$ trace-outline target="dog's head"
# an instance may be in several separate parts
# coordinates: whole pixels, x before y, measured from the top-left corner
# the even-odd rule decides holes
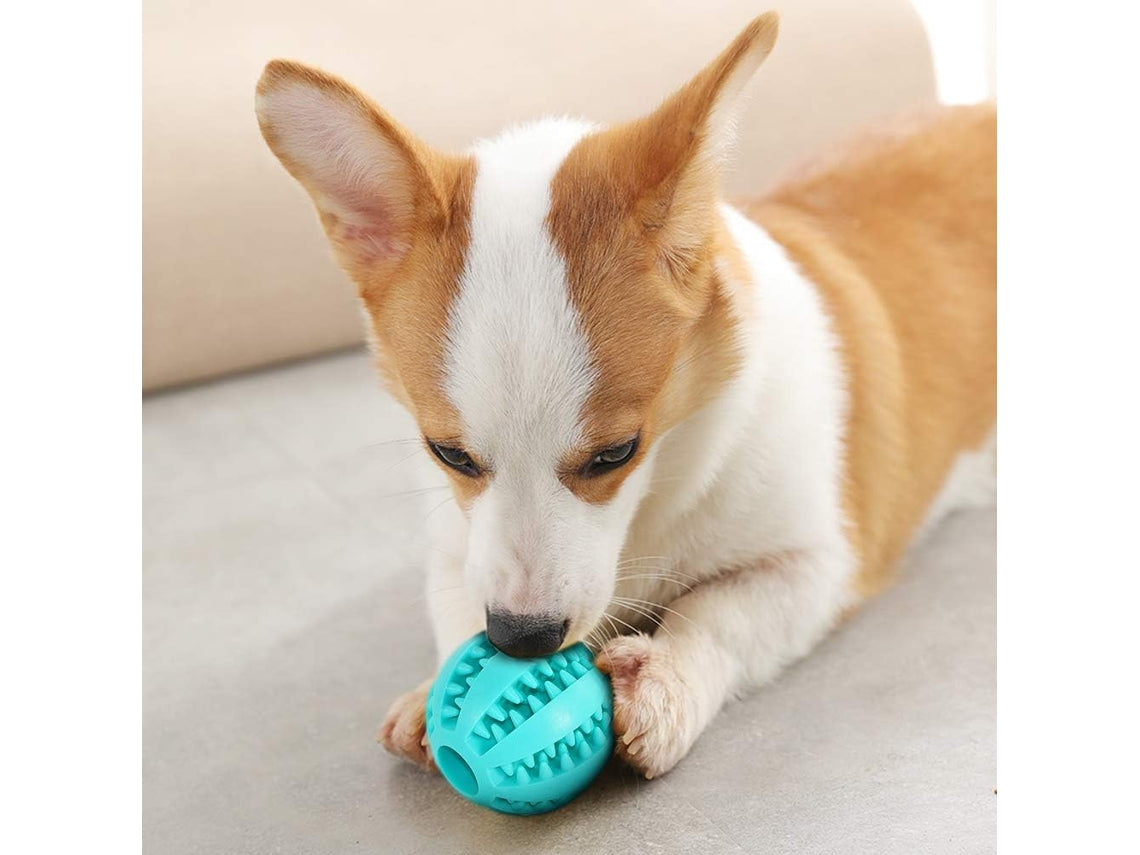
[[[772,12],[753,21],[722,54],[648,117],[607,129],[569,120],[549,120],[512,130],[462,156],[443,155],[419,141],[358,91],[325,73],[290,62],[270,62],[257,87],[257,113],[264,136],[277,157],[312,196],[338,261],[360,289],[384,380],[418,422],[428,451],[444,469],[470,525],[466,583],[487,606],[489,634],[508,652],[535,656],[580,639],[597,623],[613,595],[618,559],[634,514],[647,491],[662,436],[698,407],[736,369],[735,310],[726,295],[722,230],[716,207],[718,177],[739,93],[774,44],[777,18]]]

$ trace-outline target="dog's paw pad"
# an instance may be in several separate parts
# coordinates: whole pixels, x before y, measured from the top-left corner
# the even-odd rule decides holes
[[[395,755],[427,769],[435,768],[426,733],[425,718],[426,699],[430,685],[430,681],[403,695],[392,704],[381,725],[377,738],[386,750]]]
[[[610,642],[596,657],[596,663],[600,670],[609,674],[612,685],[625,689],[635,687],[642,670],[650,659],[652,641],[648,636],[638,635],[620,637]]]
[[[618,637],[604,647],[595,658],[598,667],[610,675],[614,696],[614,719],[617,753],[628,763],[650,779],[670,770],[688,751],[697,735],[695,706],[692,695],[674,668],[668,650],[647,635]]]

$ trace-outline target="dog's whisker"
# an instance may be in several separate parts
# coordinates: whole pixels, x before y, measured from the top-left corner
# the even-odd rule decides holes
[[[687,578],[696,581],[701,581],[695,577],[680,573],[673,572],[671,568],[664,566],[645,565],[640,567],[623,568],[619,572],[617,579],[623,579],[636,578],[642,575],[653,575],[665,578]],[[625,570],[634,571],[645,571],[644,573],[632,572],[626,573]]]
[[[439,491],[441,490],[450,489],[450,485],[445,485],[417,488],[399,492],[385,494],[378,498],[385,499],[401,498],[416,495],[421,495]]]
[[[618,582],[630,580],[652,580],[674,585],[688,592],[694,591],[694,586],[667,576],[656,574],[639,574],[619,577]]]
[[[621,633],[617,631],[616,626],[610,617],[607,613],[603,613],[603,617],[605,617],[611,628],[614,633],[614,637],[618,637]],[[613,667],[612,656],[607,649],[606,652],[607,661],[612,672]],[[603,645],[601,649],[605,649],[605,645]]]
[[[603,615],[606,619],[614,638],[618,637],[622,634],[612,616],[607,613],[603,613]]]
[[[675,577],[669,573],[669,568],[662,567],[646,566],[647,567],[631,568],[628,569],[638,572],[619,572],[615,579],[615,583],[632,580],[653,578],[673,580]]]
[[[645,565],[636,567],[620,568],[619,572],[622,570],[632,570],[636,571],[643,570],[652,573],[666,575],[672,578],[685,578],[697,582],[705,581],[700,578],[674,569],[668,566],[658,565]],[[632,578],[634,574],[623,574],[617,578]]]
[[[619,602],[614,599],[611,603],[639,614],[653,622],[654,626],[663,630],[672,637],[675,637],[670,628],[664,625],[662,618],[658,615],[646,610],[638,605],[630,603]]]
[[[648,601],[640,600],[639,602],[651,607],[660,609],[665,612],[672,614],[688,622],[695,627],[700,629],[699,625],[687,616],[680,612],[666,605],[649,603]]]
[[[627,559],[624,561],[620,561],[614,566],[619,570],[631,569],[635,570],[643,566],[647,563],[652,563],[661,567],[667,567],[669,560],[665,555],[646,555],[637,559]]]
[[[630,563],[649,560],[663,560],[667,561],[672,560],[670,556],[658,555],[645,555],[643,556],[636,556],[623,559],[617,562],[617,566],[621,566]]]
[[[408,461],[421,456],[421,452],[417,450],[405,456],[383,469],[380,473],[382,475],[387,474],[397,467]]]
[[[611,598],[611,604],[617,605],[624,608],[637,609],[648,609],[652,611],[661,607],[659,605],[646,601],[617,597]]]
[[[597,635],[599,630],[600,624],[596,624],[587,634],[584,640],[584,642],[588,649],[595,653],[599,649],[601,645]]]
[[[613,615],[608,615],[611,619],[616,621],[631,630],[634,635],[638,635],[642,633],[640,629]],[[617,633],[620,635],[624,633]]]
[[[640,566],[640,562],[657,561],[665,561],[672,565],[673,559],[668,556],[640,556],[632,558],[623,559],[615,565],[619,571],[630,567],[635,564],[639,564],[639,566],[633,566],[632,569],[643,569],[670,573],[678,577],[687,578],[698,583],[704,580],[692,575],[684,573],[671,566]]]
[[[363,450],[388,447],[394,445],[404,445],[414,443],[418,445],[422,444],[422,439],[418,437],[413,438],[399,438],[373,443],[369,443],[362,447]]]
[[[706,580],[687,574],[675,573],[664,567],[632,568],[638,570],[644,569],[646,573],[620,573],[615,580],[619,582],[623,580],[642,578],[658,578],[683,584],[681,580],[688,580],[695,586],[700,584]]]

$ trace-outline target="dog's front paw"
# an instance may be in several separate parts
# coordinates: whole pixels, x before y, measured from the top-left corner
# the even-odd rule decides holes
[[[392,704],[383,721],[377,739],[390,753],[410,761],[426,769],[435,770],[435,766],[430,750],[425,728],[425,718],[426,700],[432,681],[428,680],[416,688],[402,695]]]
[[[614,638],[599,652],[595,660],[599,668],[610,675],[614,697],[614,723],[618,755],[649,779],[657,777],[669,771],[688,751],[699,733],[695,699],[677,671],[667,646],[644,634]]]

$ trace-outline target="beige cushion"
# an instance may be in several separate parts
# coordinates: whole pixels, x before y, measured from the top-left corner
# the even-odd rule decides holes
[[[143,387],[151,389],[355,344],[362,338],[354,290],[332,264],[309,201],[275,161],[260,139],[252,108],[254,85],[265,62],[274,56],[317,64],[360,86],[413,131],[437,147],[460,148],[508,123],[557,111],[610,122],[644,113],[715,55],[766,4],[750,0],[517,2],[513,0],[389,3],[372,0],[209,0],[199,3],[149,0],[144,10],[143,161]],[[757,77],[741,129],[737,169],[727,178],[730,192],[756,192],[780,169],[855,125],[934,98],[933,73],[925,34],[906,0],[783,0],[780,43]]]

